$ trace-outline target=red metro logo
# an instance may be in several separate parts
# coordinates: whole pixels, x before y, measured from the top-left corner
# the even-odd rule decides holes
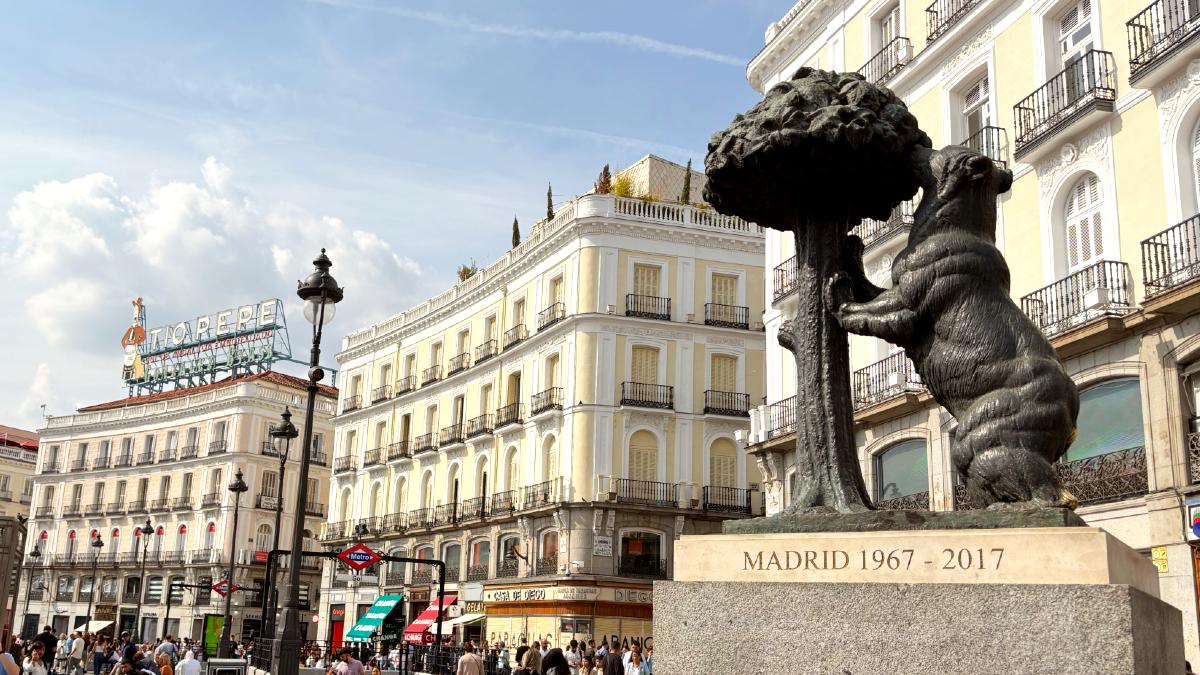
[[[337,557],[345,564],[352,569],[356,571],[360,571],[380,561],[381,557],[379,555],[364,544],[359,543],[340,552]]]

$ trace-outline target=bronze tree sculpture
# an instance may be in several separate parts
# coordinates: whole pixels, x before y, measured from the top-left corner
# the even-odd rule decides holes
[[[779,342],[794,353],[797,375],[797,475],[791,510],[832,509],[841,512],[868,510],[870,504],[853,444],[847,334],[825,304],[824,283],[840,272],[866,285],[861,269],[861,243],[848,231],[864,217],[886,219],[896,204],[915,195],[919,183],[911,168],[911,154],[932,144],[901,100],[888,90],[868,83],[858,73],[838,73],[802,68],[792,80],[775,85],[759,103],[710,140],[706,162],[705,199],[718,210],[793,234],[796,247],[798,313],[780,329]]]

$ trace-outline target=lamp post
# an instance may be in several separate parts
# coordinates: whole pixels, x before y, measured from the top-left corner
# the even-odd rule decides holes
[[[300,434],[291,420],[290,410],[287,406],[281,416],[280,424],[272,426],[269,432],[280,460],[277,482],[275,513],[275,523],[272,550],[280,549],[282,507],[282,498],[286,465],[290,451],[290,442]],[[263,635],[273,636],[275,632],[275,612],[277,605],[278,592],[276,588],[274,570],[270,569],[272,578],[266,580],[267,587],[264,591],[262,616],[264,624]],[[298,509],[303,508],[304,504],[298,504]],[[276,601],[270,601],[273,596]]]
[[[37,542],[34,547],[29,553],[29,557],[33,559],[33,563],[30,567],[30,579],[29,586],[26,593],[26,599],[24,612],[22,616],[22,623],[21,632],[24,633],[23,628],[28,616],[31,596],[34,589],[34,579],[35,569],[40,559],[41,555]],[[44,590],[45,586],[44,581],[42,584]]]
[[[237,546],[237,536],[240,502],[240,495],[249,489],[243,478],[243,473],[239,468],[235,474],[234,481],[226,488],[235,495],[235,506],[233,519],[230,557],[227,578],[228,584],[225,595],[223,626],[218,647],[218,658],[230,658],[230,642],[232,615],[231,606],[233,591]]]
[[[149,518],[140,529],[140,535],[142,538],[142,546],[139,583],[138,590],[138,597],[135,615],[135,625],[134,634],[139,642],[144,636],[140,636],[141,624],[141,610],[145,593],[145,571],[150,537],[154,535],[155,529]]]
[[[307,502],[307,483],[309,471],[313,421],[318,384],[325,374],[319,366],[320,348],[323,326],[334,318],[336,304],[343,299],[343,290],[329,273],[332,264],[322,248],[321,254],[313,261],[314,271],[303,281],[298,283],[297,295],[305,302],[304,316],[314,327],[310,354],[303,442],[301,448],[298,485],[286,590],[286,599],[282,617],[283,624],[277,644],[275,673],[298,673],[301,646],[300,623],[300,564],[304,521],[302,509]]]
[[[91,545],[94,549],[93,563],[92,568],[92,582],[88,600],[88,608],[85,616],[88,625],[85,625],[85,631],[87,631],[92,620],[92,610],[97,589],[97,579],[98,559],[104,544],[99,533],[93,539]]]

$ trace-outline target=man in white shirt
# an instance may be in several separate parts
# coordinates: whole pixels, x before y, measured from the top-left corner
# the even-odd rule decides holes
[[[201,669],[200,662],[196,660],[192,651],[187,651],[174,669],[175,675],[199,675]]]
[[[81,664],[82,663],[85,644],[79,631],[73,632],[69,641],[68,664],[68,672],[72,675],[82,675],[84,670]]]
[[[578,675],[578,671],[581,661],[581,655],[580,646],[577,640],[571,639],[569,646],[564,655],[570,669],[570,675]]]

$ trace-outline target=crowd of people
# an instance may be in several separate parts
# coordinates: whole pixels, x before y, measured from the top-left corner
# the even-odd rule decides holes
[[[342,650],[328,662],[321,658],[319,650],[309,651],[305,666],[325,668],[327,675],[384,675],[389,671],[424,672],[453,675],[653,675],[653,647],[647,644],[645,650],[638,640],[626,643],[589,640],[585,643],[573,639],[565,648],[551,647],[548,640],[530,642],[523,638],[515,649],[501,641],[487,646],[468,639],[459,649],[447,642],[440,651],[428,646],[397,646],[376,655],[361,648]]]
[[[41,633],[30,637],[16,636],[7,652],[0,652],[0,667],[5,675],[199,675],[201,668],[196,656],[199,647],[186,639],[177,643],[171,634],[153,642],[136,643],[126,631],[115,639],[109,635],[78,631],[56,635],[52,627],[46,626]]]

